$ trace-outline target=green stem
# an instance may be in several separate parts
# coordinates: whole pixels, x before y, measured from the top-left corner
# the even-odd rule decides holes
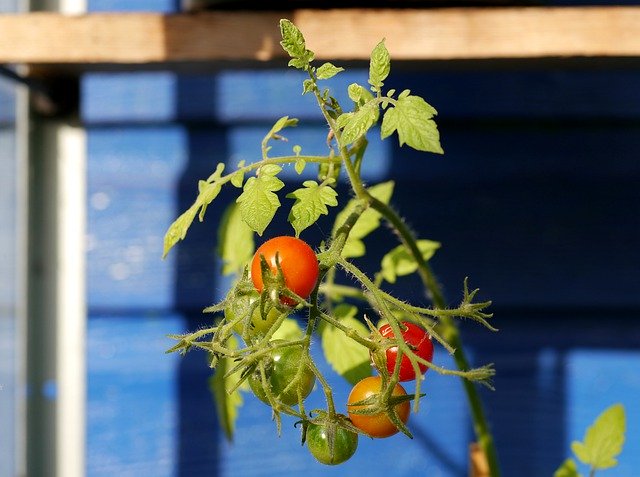
[[[436,308],[446,308],[446,302],[440,286],[437,281],[429,265],[423,258],[413,233],[401,218],[391,207],[371,196],[370,201],[372,208],[378,211],[393,227],[399,235],[401,241],[411,253],[418,265],[418,272],[425,287],[433,303]],[[488,464],[491,477],[500,477],[500,472],[496,447],[485,415],[481,398],[476,386],[467,379],[462,380],[470,409],[477,441],[482,448]],[[464,351],[459,331],[454,321],[446,315],[440,317],[443,337],[448,341],[455,350],[454,359],[459,370],[469,370],[469,362]]]

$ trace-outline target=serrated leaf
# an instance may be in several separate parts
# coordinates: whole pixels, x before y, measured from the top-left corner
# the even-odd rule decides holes
[[[274,175],[262,171],[266,165],[261,168],[261,175],[257,177],[250,177],[245,183],[242,194],[238,197],[236,201],[240,206],[240,210],[242,218],[249,227],[260,236],[272,220],[277,210],[280,206],[280,201],[275,193],[284,187],[284,183]],[[279,166],[274,166],[280,170]]]
[[[366,250],[362,239],[379,227],[380,223],[380,214],[376,211],[372,209],[367,209],[360,217],[353,227],[348,237],[342,252],[342,255],[346,258],[356,258],[364,255]],[[372,196],[384,203],[388,204],[393,193],[394,185],[394,181],[389,181],[372,186],[367,189]],[[347,203],[344,209],[337,214],[333,230],[335,232],[345,221],[357,206],[358,203],[354,198]]]
[[[298,28],[289,20],[285,19],[280,19],[280,30],[282,39],[280,43],[283,48],[291,57],[296,58],[304,55],[306,48],[304,37]]]
[[[384,256],[381,262],[381,272],[384,279],[390,283],[395,283],[397,277],[401,276],[405,276],[415,272],[418,268],[418,265],[410,251],[402,244],[393,249]],[[417,241],[417,245],[425,261],[429,260],[435,253],[441,244],[437,242],[423,239]]]
[[[280,327],[276,330],[272,336],[272,340],[280,339],[285,340],[296,340],[302,338],[303,332],[298,323],[295,319],[288,317],[283,320],[283,321]]]
[[[362,104],[372,99],[373,99],[373,95],[367,89],[357,83],[353,83],[348,86],[348,96],[354,103],[358,104]]]
[[[303,95],[314,90],[316,85],[314,81],[310,79],[305,79],[303,82]]]
[[[170,250],[178,241],[183,240],[198,211],[199,205],[195,203],[175,220],[170,226],[165,234],[164,239],[163,253],[162,258],[165,258]]]
[[[577,466],[574,460],[568,457],[563,463],[555,472],[552,477],[582,477],[582,474],[578,473]]]
[[[294,198],[295,202],[292,208],[288,219],[294,228],[297,237],[305,229],[317,221],[321,215],[328,215],[328,210],[327,206],[337,206],[337,193],[334,189],[327,185],[320,185],[315,181],[310,180],[303,183],[304,187],[296,190],[287,195],[288,198]]]
[[[331,78],[340,72],[345,70],[341,67],[337,67],[329,62],[326,62],[317,69],[316,74],[317,79],[329,79]]]
[[[409,95],[405,96],[401,95],[394,105],[385,111],[381,127],[381,138],[384,139],[397,131],[400,145],[406,144],[417,150],[428,152],[443,153],[440,143],[439,134],[436,123],[431,119],[437,111],[420,97]]]
[[[225,373],[235,364],[229,358],[223,357],[218,360],[215,372],[209,380],[209,387],[214,399],[218,420],[222,428],[227,439],[232,441],[239,410],[243,403],[243,398],[239,388],[231,393],[226,392],[230,389],[237,383],[240,377],[240,372],[234,373],[230,376],[224,377]],[[228,346],[235,349],[237,345],[235,338],[231,337],[228,342]]]
[[[322,347],[325,357],[334,370],[353,385],[363,378],[371,375],[369,349],[350,338],[342,331],[327,323],[321,330],[321,337]],[[369,337],[369,332],[366,326],[356,318],[357,308],[351,305],[341,304],[334,309],[334,316],[344,325],[354,330],[362,337]]]
[[[236,203],[231,203],[227,208],[221,220],[218,233],[218,252],[223,262],[222,275],[228,275],[234,273],[240,273],[244,267],[252,258],[255,248],[253,232],[242,219],[240,210]]]
[[[388,50],[387,50],[383,40],[376,45],[371,53],[369,73],[369,83],[377,92],[382,88],[384,80],[388,77],[390,70],[390,56]]]
[[[614,404],[601,413],[590,427],[587,430],[583,442],[575,441],[570,445],[577,458],[585,464],[589,465],[594,469],[606,469],[617,465],[616,457],[620,454],[625,440],[626,422],[624,406],[621,404]]]
[[[377,122],[379,115],[379,109],[378,104],[374,101],[370,101],[365,103],[356,111],[352,113],[345,113],[338,118],[338,125],[343,126],[341,139],[343,147],[354,142],[363,135]]]

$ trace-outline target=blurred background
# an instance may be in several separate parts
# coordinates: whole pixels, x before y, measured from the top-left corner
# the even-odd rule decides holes
[[[301,119],[280,152],[300,143],[308,154],[325,152],[326,128],[311,97],[301,95],[302,75],[281,63],[274,66],[221,68],[205,73],[163,71],[90,72],[79,75],[77,108],[71,118],[48,118],[29,111],[25,86],[0,76],[0,476],[172,476],[372,475],[461,477],[467,475],[468,444],[474,439],[461,382],[429,372],[421,412],[411,416],[412,441],[401,435],[382,441],[362,439],[356,456],[336,469],[319,465],[299,443],[299,430],[286,418],[279,438],[268,407],[247,393],[233,443],[227,442],[218,425],[208,382],[211,373],[203,354],[167,355],[170,334],[193,330],[207,322],[200,311],[224,295],[228,287],[215,254],[217,224],[225,205],[235,199],[235,191],[223,191],[203,223],[194,223],[185,241],[161,261],[163,235],[171,222],[194,201],[198,180],[209,176],[216,164],[258,159],[260,141],[276,119],[286,114]],[[443,243],[431,263],[452,305],[460,301],[464,277],[491,301],[499,334],[462,322],[463,337],[474,364],[496,363],[495,391],[482,391],[505,477],[549,476],[570,453],[570,445],[605,407],[620,401],[627,411],[627,440],[617,468],[601,475],[636,476],[640,463],[640,165],[640,69],[637,61],[577,64],[560,62],[484,64],[480,62],[393,64],[387,86],[420,94],[439,111],[437,119],[445,155],[441,157],[398,147],[396,139],[378,142],[372,130],[364,176],[372,184],[392,179],[397,183],[392,202],[419,236]],[[170,0],[88,0],[87,11],[180,11],[185,6]],[[382,228],[367,239],[369,257],[358,264],[372,272],[396,240]],[[353,82],[366,84],[368,68],[357,63],[330,81],[333,93],[347,105],[346,87]],[[418,281],[406,277],[392,289],[400,297],[426,304]],[[330,230],[331,220],[324,220],[301,235],[315,248]],[[287,200],[263,238],[293,232],[286,222]],[[345,401],[351,386],[334,374],[337,403]],[[0,0],[0,13],[25,9],[18,1]],[[437,364],[455,366],[442,348],[436,348]],[[312,393],[310,407],[323,405],[319,391]],[[315,346],[322,370],[332,374]],[[285,170],[284,175],[296,181],[296,171]]]

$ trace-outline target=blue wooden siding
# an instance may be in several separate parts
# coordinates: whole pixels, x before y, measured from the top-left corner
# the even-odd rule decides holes
[[[441,241],[444,246],[432,262],[451,302],[458,301],[464,276],[495,302],[496,321],[502,332],[495,335],[464,323],[463,331],[475,363],[496,362],[496,392],[483,392],[506,475],[547,476],[570,453],[569,445],[605,406],[619,401],[627,405],[629,437],[616,476],[633,476],[640,463],[637,363],[640,358],[639,298],[640,180],[640,121],[639,73],[635,71],[557,71],[407,71],[390,79],[423,95],[440,111],[439,120],[446,156],[421,155],[387,142],[373,146],[367,177],[371,183],[394,178],[398,184],[394,202],[419,235]],[[220,279],[214,252],[216,223],[233,193],[223,192],[203,223],[195,223],[186,241],[161,262],[162,235],[171,221],[193,201],[197,179],[206,177],[218,161],[233,163],[258,157],[258,141],[275,119],[287,113],[304,119],[284,149],[300,141],[309,152],[321,152],[326,127],[318,119],[308,98],[300,96],[299,75],[283,70],[239,70],[208,76],[176,76],[170,73],[94,74],[84,77],[82,114],[89,131],[89,220],[88,239],[89,319],[88,475],[273,475],[276,468],[285,475],[383,475],[395,475],[466,476],[466,446],[472,438],[464,398],[457,380],[430,374],[421,414],[412,417],[413,442],[398,436],[385,441],[362,440],[354,460],[336,469],[319,466],[296,441],[296,431],[287,420],[279,440],[266,406],[247,395],[233,446],[219,433],[206,383],[209,371],[197,351],[184,358],[165,354],[168,333],[194,329],[203,321],[199,310],[224,294],[228,283]],[[377,257],[394,242],[381,230],[367,243]],[[420,301],[419,283],[407,278],[393,292]],[[331,225],[326,221],[302,234],[315,246]],[[284,209],[266,234],[289,233]],[[336,81],[341,86],[366,79],[366,71],[357,70]],[[338,403],[346,397],[347,385],[337,380]],[[376,259],[360,264],[374,271]],[[451,364],[440,348],[438,361]]]

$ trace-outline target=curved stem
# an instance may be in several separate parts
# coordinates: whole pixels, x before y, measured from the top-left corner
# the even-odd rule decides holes
[[[411,253],[418,265],[418,272],[431,300],[436,308],[446,308],[446,302],[440,286],[437,281],[428,263],[424,260],[418,247],[416,239],[413,233],[401,218],[391,207],[371,196],[370,201],[371,207],[379,212],[393,227],[399,235],[401,241]],[[496,448],[485,414],[481,398],[476,386],[468,380],[464,379],[462,381],[469,405],[477,440],[484,452],[488,463],[491,477],[500,477],[500,472]],[[449,316],[439,316],[443,335],[455,350],[454,357],[457,367],[461,370],[468,370],[470,366],[463,348],[459,331],[454,321]]]

